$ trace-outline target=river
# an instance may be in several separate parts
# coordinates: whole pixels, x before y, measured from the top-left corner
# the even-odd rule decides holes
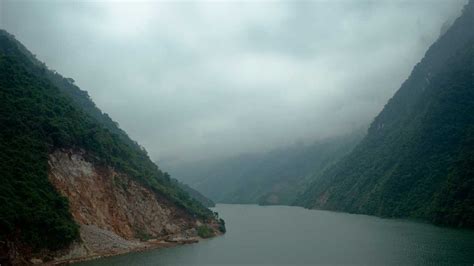
[[[370,216],[302,209],[298,207],[219,204],[215,209],[226,222],[227,233],[223,236],[201,241],[196,244],[122,255],[76,264],[81,266],[134,265],[231,265],[251,264],[258,265],[347,264],[377,264],[444,265],[459,264],[474,265],[474,231],[438,227],[433,225],[404,220],[384,219]]]

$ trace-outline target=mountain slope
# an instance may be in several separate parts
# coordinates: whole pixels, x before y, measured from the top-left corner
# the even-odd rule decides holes
[[[266,153],[254,154],[244,154],[239,156],[222,159],[183,164],[167,167],[174,176],[194,187],[205,195],[218,202],[229,203],[240,203],[281,204],[290,205],[308,181],[317,177],[321,171],[336,161],[351,150],[362,137],[362,132],[354,132],[353,134],[319,141],[307,146],[299,145],[277,149]]]
[[[86,93],[74,85],[71,81],[48,69],[7,32],[0,30],[0,148],[0,182],[0,252],[0,260],[10,260],[19,253],[28,254],[46,250],[59,250],[76,241],[83,232],[80,217],[92,212],[110,218],[110,222],[97,224],[101,230],[109,230],[120,237],[138,239],[142,229],[156,237],[169,233],[196,227],[195,222],[217,222],[212,212],[193,199],[155,165],[149,158],[145,150],[133,141],[105,114],[98,109]],[[91,208],[78,205],[77,212],[69,208],[77,203],[74,196],[86,193],[87,186],[75,187],[71,185],[95,176],[98,184],[92,184],[91,188],[112,185],[117,188],[116,193],[123,194],[134,202],[140,200],[128,190],[129,186],[137,188],[151,204],[156,201],[160,209],[173,214],[160,220],[162,224],[154,230],[149,230],[147,222],[131,220],[132,216],[122,209],[123,205],[116,205],[119,194],[111,194],[106,190],[100,192],[111,197],[97,198],[108,202],[92,202]],[[116,231],[111,223],[115,221],[117,213],[124,213],[125,221],[133,233],[129,235]],[[100,205],[115,206],[120,210],[107,208],[101,213],[94,206]],[[144,221],[152,218],[153,213],[142,213]],[[54,164],[55,157],[62,159]],[[137,228],[143,224],[148,228]],[[86,223],[94,224],[89,218]],[[75,161],[70,158],[81,158]]]
[[[462,16],[456,20],[452,27],[431,46],[420,63],[416,65],[410,76],[387,104],[371,125],[367,135],[351,154],[329,169],[300,196],[296,203],[307,207],[378,215],[388,217],[412,217],[430,220],[435,223],[456,226],[474,227],[474,144],[474,6],[474,2],[470,1],[465,7]]]
[[[211,200],[203,195],[198,191],[183,183],[176,180],[177,183],[180,188],[188,193],[191,197],[200,202],[203,206],[210,207],[215,207],[215,203]]]

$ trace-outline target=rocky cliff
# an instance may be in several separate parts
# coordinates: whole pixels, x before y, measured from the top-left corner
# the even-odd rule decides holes
[[[111,231],[124,238],[129,239],[144,237],[160,237],[166,235],[175,234],[194,226],[196,221],[188,214],[184,212],[162,198],[158,201],[155,193],[141,185],[126,175],[116,171],[112,167],[102,166],[97,166],[85,159],[86,155],[84,151],[74,152],[75,151],[57,151],[49,155],[49,164],[50,168],[49,179],[59,192],[69,199],[70,210],[75,220],[81,225],[95,225],[102,229]]]
[[[84,150],[62,149],[51,153],[48,158],[48,180],[60,194],[68,199],[70,211],[74,220],[79,226],[79,238],[66,247],[55,250],[46,249],[36,250],[21,243],[7,242],[7,247],[3,247],[2,254],[7,258],[2,262],[6,265],[49,264],[60,264],[91,259],[147,249],[165,247],[198,242],[202,238],[220,235],[225,231],[223,224],[216,219],[207,219],[199,218],[174,204],[165,197],[146,187],[127,175],[111,167],[94,162],[93,156]],[[201,235],[197,232],[204,227],[208,235]]]
[[[53,260],[60,261],[78,259],[120,253],[178,241],[185,242],[198,241],[197,227],[206,226],[213,229],[215,235],[219,234],[219,225],[214,221],[207,222],[196,218],[176,206],[165,198],[161,196],[137,182],[125,174],[119,172],[108,166],[98,165],[88,160],[89,154],[83,150],[57,150],[49,155],[49,180],[60,193],[68,198],[71,214],[80,227],[81,241],[66,250],[59,253]]]

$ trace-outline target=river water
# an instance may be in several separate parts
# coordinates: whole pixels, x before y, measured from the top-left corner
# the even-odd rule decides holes
[[[218,204],[215,209],[226,222],[228,232],[223,236],[201,241],[196,244],[122,255],[76,264],[85,266],[128,265],[253,265],[353,264],[434,265],[448,265],[457,264],[474,265],[474,231],[444,228],[426,224],[403,220],[384,219],[376,217],[305,209],[297,207]]]

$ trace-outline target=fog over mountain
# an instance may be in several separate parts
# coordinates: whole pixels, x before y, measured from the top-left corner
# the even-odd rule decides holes
[[[394,1],[261,1],[256,2],[216,1],[186,2],[179,1],[155,2],[77,1],[16,1],[0,0],[0,27],[13,34],[50,67],[73,79],[82,89],[86,90],[101,109],[109,114],[158,161],[189,160],[266,150],[298,141],[309,142],[313,140],[346,133],[370,123],[421,58],[429,46],[460,12],[466,0]]]

